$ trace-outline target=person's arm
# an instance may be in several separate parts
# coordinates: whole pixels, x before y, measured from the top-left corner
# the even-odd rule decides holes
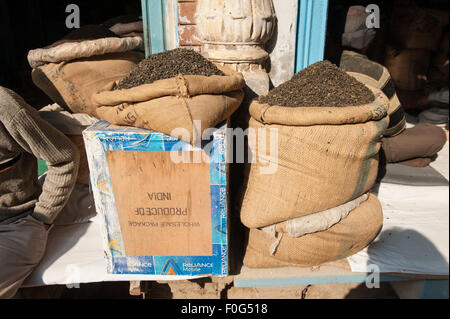
[[[32,216],[47,225],[52,224],[57,216],[66,204],[73,190],[77,178],[79,162],[79,152],[69,139],[47,122],[40,118],[37,112],[27,105],[14,116],[6,127],[9,133],[24,150],[45,161],[48,167],[47,175],[42,188],[42,192],[35,207]]]

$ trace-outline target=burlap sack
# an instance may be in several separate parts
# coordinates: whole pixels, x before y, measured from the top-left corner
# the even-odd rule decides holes
[[[136,22],[124,23],[118,23],[109,28],[111,31],[119,35],[126,35],[134,32],[143,33],[143,22],[141,21],[134,21]]]
[[[387,115],[388,101],[386,97],[381,91],[372,88],[376,98],[373,103],[361,106],[336,108],[330,107],[304,107],[292,108],[264,105],[254,101],[250,107],[250,128],[256,135],[256,139],[270,141],[271,128],[278,131],[278,154],[267,154],[271,146],[266,146],[266,151],[260,151],[260,143],[256,143],[252,151],[254,159],[250,166],[241,207],[241,221],[249,228],[260,228],[295,218],[322,211],[341,205],[355,199],[368,191],[374,185],[378,170],[378,153],[381,146],[380,140],[389,122]],[[273,174],[263,174],[264,169],[269,165],[277,168]]]
[[[125,37],[139,37],[144,40],[143,22],[141,21],[135,21],[126,23],[120,22],[115,24],[111,27],[109,28],[110,30],[118,35]],[[140,49],[145,52],[145,50],[144,46]]]
[[[137,38],[111,38],[62,44],[48,49],[41,49],[30,51],[28,58],[31,66],[35,66],[32,72],[33,82],[55,102],[65,108],[75,113],[86,113],[91,115],[95,114],[91,101],[92,95],[102,89],[109,83],[119,80],[126,76],[145,56],[140,52],[131,51],[142,46],[142,39]]]
[[[180,75],[176,77],[157,81],[151,84],[142,85],[131,89],[121,90],[113,90],[115,82],[108,86],[101,92],[94,95],[92,99],[96,112],[96,116],[116,125],[126,125],[155,130],[173,136],[190,143],[197,141],[202,137],[204,130],[213,127],[227,119],[233,114],[243,101],[244,95],[243,89],[245,82],[242,74],[223,67],[218,67],[224,72],[226,76],[216,76]],[[175,134],[174,129],[183,129],[188,134],[182,135]],[[200,121],[202,127],[194,126],[194,121]]]
[[[265,268],[289,266],[308,267],[317,266],[351,256],[360,251],[373,241],[381,229],[383,222],[383,217],[381,205],[377,197],[371,194],[368,200],[362,203],[359,207],[354,210],[342,221],[326,231],[306,235],[299,238],[292,238],[287,235],[283,236],[273,256],[270,253],[270,249],[275,239],[263,231],[258,229],[251,229],[249,234],[248,243],[244,260],[244,265],[250,268]]]
[[[38,49],[29,51],[28,56],[28,61],[31,67],[34,68],[50,63],[55,63],[66,62],[78,59],[104,55],[110,53],[121,53],[130,51],[142,47],[143,43],[141,38],[137,37],[128,37],[124,38],[105,38],[94,40],[79,41],[69,42],[65,42],[59,45],[46,48]]]

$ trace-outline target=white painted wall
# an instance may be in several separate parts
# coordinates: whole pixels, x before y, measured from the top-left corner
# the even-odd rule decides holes
[[[295,64],[297,20],[298,6],[298,0],[273,0],[274,5],[278,20],[278,30],[277,34],[274,34],[274,38],[266,46],[270,53],[271,65],[269,74],[272,82],[275,87],[291,79],[294,74]]]
[[[165,24],[165,32],[164,36],[165,46],[167,50],[174,49],[178,47],[178,5],[177,0],[164,0],[163,5]]]

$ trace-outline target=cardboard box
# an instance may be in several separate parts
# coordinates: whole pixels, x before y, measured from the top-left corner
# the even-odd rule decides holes
[[[158,132],[129,127],[117,127],[103,120],[83,132],[89,162],[91,183],[97,211],[104,217],[103,233],[106,257],[108,261],[108,272],[114,274],[139,274],[188,276],[203,275],[226,276],[228,272],[227,183],[228,179],[226,125],[214,131],[211,141],[202,148],[194,148],[189,144]]]

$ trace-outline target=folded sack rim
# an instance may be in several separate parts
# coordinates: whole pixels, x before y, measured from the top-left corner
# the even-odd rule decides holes
[[[249,110],[252,117],[259,122],[263,124],[270,125],[308,126],[315,125],[336,125],[365,123],[369,121],[378,121],[388,116],[388,108],[389,102],[385,94],[380,90],[368,85],[366,85],[374,94],[375,98],[373,102],[358,106],[330,107],[295,107],[297,108],[283,106],[264,104],[260,103],[256,100],[252,101]]]
[[[110,53],[118,53],[125,52],[137,49],[143,47],[143,40],[139,37],[108,37],[94,40],[88,40],[80,42],[67,42],[51,48],[46,49],[42,48],[29,51],[27,58],[30,65],[33,69],[49,63],[57,63],[66,62],[81,58],[88,58],[93,56],[102,55]]]

